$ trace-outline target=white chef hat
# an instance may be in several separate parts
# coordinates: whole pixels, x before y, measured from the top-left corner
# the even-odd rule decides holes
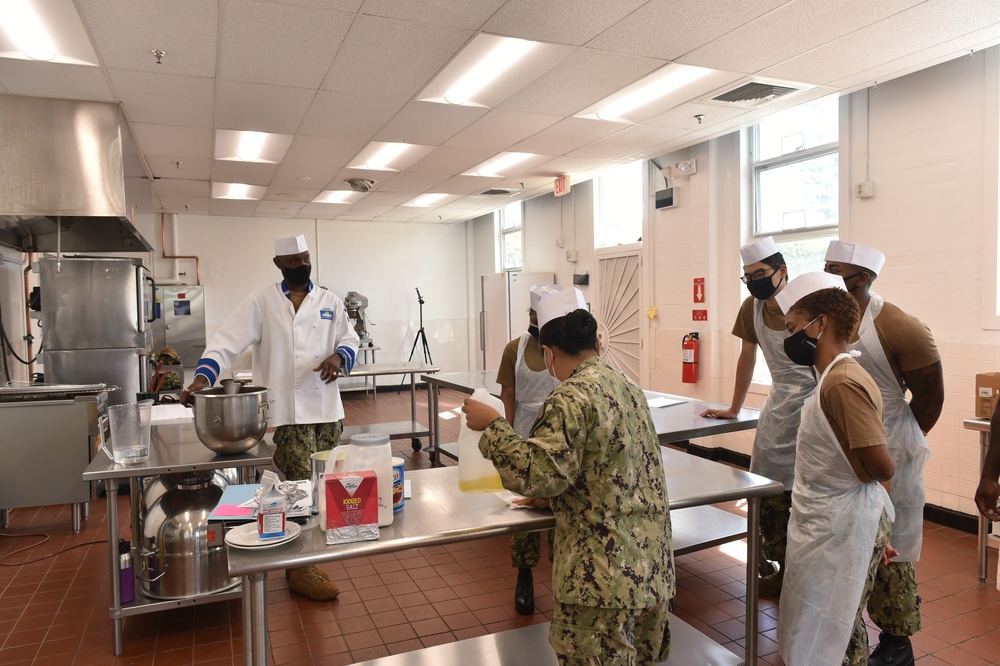
[[[529,292],[530,298],[530,308],[537,312],[539,302],[543,299],[554,293],[562,291],[562,287],[554,284],[536,284],[531,287]]]
[[[552,293],[539,301],[536,310],[539,328],[544,327],[549,321],[563,316],[578,309],[587,309],[586,301],[581,291],[575,287]]]
[[[782,312],[786,313],[801,299],[817,291],[830,288],[835,288],[847,291],[844,279],[840,276],[820,271],[800,275],[788,282],[784,289],[777,293],[775,298]]]
[[[880,274],[885,262],[885,254],[873,248],[858,243],[833,240],[829,245],[825,260],[833,262],[846,263],[864,268],[876,274]]]
[[[756,263],[779,252],[778,248],[772,237],[768,236],[761,239],[753,243],[741,247],[740,251],[744,267]]]
[[[296,235],[286,234],[276,238],[274,242],[275,256],[282,256],[299,254],[308,251],[306,240],[304,235]]]

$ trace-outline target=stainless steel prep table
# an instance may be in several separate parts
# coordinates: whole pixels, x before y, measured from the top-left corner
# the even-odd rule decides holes
[[[552,528],[556,522],[550,512],[513,510],[496,494],[468,494],[458,490],[458,468],[454,466],[407,472],[414,492],[401,513],[395,514],[393,525],[380,529],[380,540],[328,546],[315,518],[311,519],[298,538],[286,544],[258,551],[229,549],[229,574],[243,577],[244,595],[244,664],[267,665],[266,572],[300,566],[396,551],[412,548]],[[745,498],[756,508],[760,497],[781,493],[781,484],[741,470],[666,448],[662,452],[672,509],[677,509]],[[748,566],[747,623],[747,645],[748,663],[754,663],[756,655],[756,585],[752,595],[750,581],[756,581],[756,567]],[[758,537],[748,537],[748,554],[758,547]],[[755,529],[756,520],[747,525]]]
[[[137,538],[139,505],[138,478],[180,472],[211,470],[225,468],[238,468],[241,483],[250,482],[245,473],[256,467],[271,465],[272,457],[266,445],[259,443],[247,453],[228,456],[217,455],[200,443],[192,421],[181,424],[164,424],[152,426],[149,459],[144,463],[128,466],[117,464],[102,450],[97,454],[83,473],[83,481],[104,480],[107,493],[107,515],[111,593],[110,616],[113,622],[113,649],[116,656],[123,651],[122,621],[125,616],[159,611],[177,607],[217,601],[240,597],[241,591],[237,590],[179,600],[155,600],[145,597],[137,588],[135,601],[123,607],[121,601],[118,543],[119,536],[117,495],[119,480],[132,479],[130,495],[133,541]],[[244,606],[248,603],[245,590],[243,590]]]
[[[354,370],[348,377],[372,377],[374,381],[377,376],[396,375],[406,375],[410,377],[411,421],[406,421],[347,426],[342,430],[345,437],[362,433],[372,433],[386,434],[392,439],[412,438],[412,447],[415,451],[421,449],[419,437],[428,437],[430,442],[432,425],[425,426],[417,421],[416,408],[416,376],[425,372],[429,376],[440,371],[437,366],[425,364],[372,364],[355,366]],[[432,415],[429,399],[428,417]]]
[[[990,531],[990,521],[979,512],[977,507],[978,521],[978,540],[977,544],[978,562],[978,574],[979,582],[986,582],[987,578],[988,546],[988,538]],[[990,419],[973,418],[963,420],[963,428],[979,432],[980,444],[980,459],[979,470],[981,474],[984,467],[987,453],[990,443]]]

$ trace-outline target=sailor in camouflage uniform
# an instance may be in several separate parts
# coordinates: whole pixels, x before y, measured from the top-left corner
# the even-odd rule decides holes
[[[479,442],[480,451],[495,464],[506,488],[531,498],[548,498],[556,520],[553,572],[554,613],[549,637],[561,664],[654,664],[666,659],[669,651],[668,602],[675,593],[670,524],[660,447],[643,391],[598,358],[596,337],[597,325],[577,288],[551,295],[539,303],[540,338],[547,369],[563,382],[547,397],[526,441],[495,410],[469,398],[464,407],[470,427],[485,431]]]

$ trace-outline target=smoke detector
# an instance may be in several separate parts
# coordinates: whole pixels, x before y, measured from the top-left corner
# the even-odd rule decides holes
[[[355,178],[351,178],[344,181],[353,190],[357,192],[368,192],[373,188],[377,181],[371,179]]]

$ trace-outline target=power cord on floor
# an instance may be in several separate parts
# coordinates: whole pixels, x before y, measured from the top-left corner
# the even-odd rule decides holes
[[[40,541],[4,554],[0,559],[0,566],[20,566],[35,563],[61,554],[82,546],[105,543],[107,543],[106,539],[102,540],[90,541],[84,542],[70,546],[59,551],[35,559],[16,562],[6,562],[5,560],[17,553],[37,547],[47,542],[50,538],[49,534],[39,533],[24,533],[18,534],[6,532],[0,532],[0,537],[16,538],[21,537],[41,537]]]

